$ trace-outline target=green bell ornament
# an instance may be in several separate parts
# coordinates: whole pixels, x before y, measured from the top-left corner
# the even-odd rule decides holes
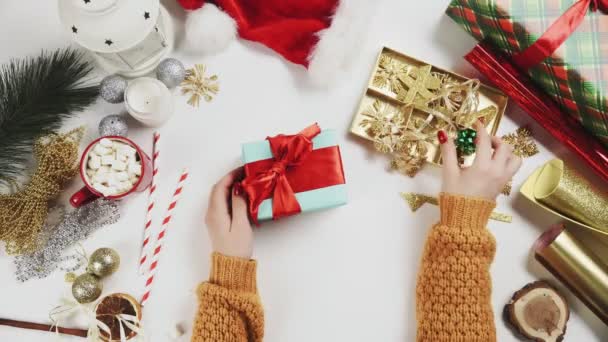
[[[466,156],[474,154],[476,149],[475,140],[477,136],[477,132],[473,129],[467,128],[468,129],[459,130],[457,134],[456,143],[457,150],[459,155]]]

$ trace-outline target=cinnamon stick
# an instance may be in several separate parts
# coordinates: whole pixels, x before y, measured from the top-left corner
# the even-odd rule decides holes
[[[0,318],[0,325],[32,330],[37,330],[51,332],[55,332],[56,328],[59,333],[69,335],[77,336],[86,338],[88,333],[87,330],[80,329],[70,328],[55,327],[47,324],[43,324],[28,322],[5,319]]]

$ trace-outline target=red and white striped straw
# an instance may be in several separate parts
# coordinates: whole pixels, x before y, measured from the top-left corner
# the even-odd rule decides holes
[[[151,184],[149,192],[143,237],[139,267],[140,274],[145,274],[147,257],[150,251],[149,245],[152,234],[152,213],[155,203],[155,195],[157,186],[156,184],[158,169],[158,163],[159,149],[158,142],[160,138],[160,132],[154,132],[153,137],[153,154],[152,159],[153,171]]]
[[[176,206],[182,192],[184,184],[188,176],[188,170],[184,169],[179,179],[177,187],[173,194],[173,197],[169,205],[165,216],[163,219],[161,227],[157,237],[151,258],[151,262],[148,271],[148,275],[145,284],[145,289],[141,301],[141,305],[143,306],[149,298],[155,275],[157,271],[160,254],[162,250],[165,235],[172,217],[172,214]]]

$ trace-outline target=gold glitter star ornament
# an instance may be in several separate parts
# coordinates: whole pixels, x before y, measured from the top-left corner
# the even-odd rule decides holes
[[[518,156],[524,158],[530,157],[535,155],[539,153],[538,147],[531,137],[532,134],[530,129],[527,127],[520,127],[513,133],[508,134],[502,137],[502,140],[508,144],[512,145],[514,149],[513,153]]]

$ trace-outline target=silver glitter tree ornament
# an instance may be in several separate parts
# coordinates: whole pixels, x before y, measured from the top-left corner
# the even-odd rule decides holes
[[[121,136],[126,137],[128,133],[128,126],[125,118],[121,115],[108,115],[101,120],[98,127],[100,136]]]
[[[172,58],[167,58],[162,61],[157,68],[156,75],[158,79],[162,82],[169,88],[173,88],[179,85],[184,79],[186,75],[186,71],[183,64],[179,60]]]
[[[106,101],[113,104],[120,103],[124,101],[124,93],[126,89],[128,84],[127,80],[120,76],[116,75],[111,75],[106,77],[101,81],[100,90],[100,96]]]
[[[85,257],[76,254],[68,255],[63,255],[66,249],[75,244],[82,241],[99,228],[117,222],[120,216],[117,202],[100,199],[80,207],[62,217],[57,225],[49,224],[45,225],[40,241],[41,249],[31,254],[19,255],[14,259],[17,280],[23,282],[33,278],[45,278],[58,268],[66,272],[73,272],[81,267]]]

